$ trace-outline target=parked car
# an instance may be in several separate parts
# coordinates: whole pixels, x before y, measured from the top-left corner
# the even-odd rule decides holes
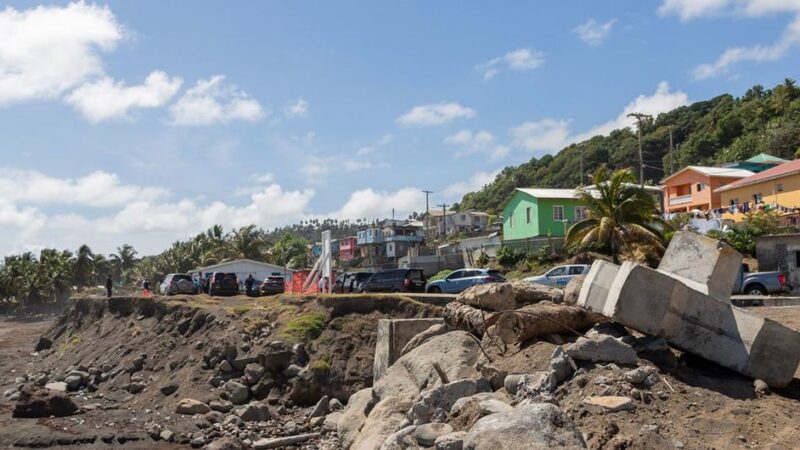
[[[382,271],[373,274],[367,281],[363,282],[360,288],[361,292],[425,292],[426,279],[422,269],[412,269],[402,268]]]
[[[734,294],[739,294],[761,296],[789,291],[793,288],[787,282],[787,278],[785,274],[776,271],[762,272],[749,272],[749,266],[746,264],[742,264],[739,270],[732,292]]]
[[[571,279],[577,276],[582,275],[588,272],[590,266],[586,264],[573,264],[569,265],[563,265],[554,267],[544,274],[537,276],[525,278],[524,281],[551,286],[562,287],[566,286]]]
[[[285,292],[285,280],[283,276],[269,276],[260,284],[260,291],[261,295],[272,295],[281,294]]]
[[[187,294],[193,294],[197,293],[195,289],[193,281],[189,274],[171,273],[166,275],[160,286],[160,292],[164,295]]]
[[[373,275],[373,272],[346,272],[336,279],[332,292],[337,293],[347,293],[362,292],[361,288],[363,283]]]
[[[239,281],[235,273],[214,272],[210,277],[209,290],[208,294],[214,296],[235,295],[239,294]]]
[[[426,292],[431,293],[459,293],[476,284],[480,284],[505,281],[504,277],[498,270],[488,269],[479,269],[467,268],[453,271],[448,275],[445,278],[429,282],[426,287]]]

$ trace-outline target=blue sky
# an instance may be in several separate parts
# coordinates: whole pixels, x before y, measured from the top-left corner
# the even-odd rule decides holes
[[[480,187],[502,168],[558,150],[569,143],[629,125],[624,113],[634,110],[656,113],[727,92],[739,95],[756,82],[768,87],[800,74],[797,48],[800,44],[800,0],[718,0],[498,2],[439,1],[373,2],[354,1],[138,2],[68,3],[11,2],[0,14],[0,155],[0,255],[50,246],[74,248],[84,242],[104,252],[126,241],[149,254],[218,222],[228,227],[254,223],[268,228],[312,217],[380,217],[425,209],[421,189],[432,189],[434,203],[457,201],[463,193]]]

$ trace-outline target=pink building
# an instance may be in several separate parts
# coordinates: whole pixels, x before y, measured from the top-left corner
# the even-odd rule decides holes
[[[352,260],[356,257],[357,253],[356,245],[357,245],[357,237],[347,237],[339,240],[339,257],[341,260],[348,261]]]

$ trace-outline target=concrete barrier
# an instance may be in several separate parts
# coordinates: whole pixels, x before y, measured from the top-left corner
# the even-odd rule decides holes
[[[658,270],[681,281],[694,289],[728,303],[742,263],[742,255],[728,245],[718,240],[687,231],[681,231],[674,235],[659,265]]]
[[[614,270],[614,264],[596,260],[587,276],[578,300],[579,305],[647,334],[664,337],[671,345],[702,357],[745,375],[763,380],[773,387],[784,387],[791,381],[800,359],[800,333],[771,320],[758,317],[687,285],[677,277],[628,261]]]
[[[401,355],[401,351],[412,338],[423,331],[427,330],[431,326],[444,323],[444,319],[440,318],[414,318],[410,319],[381,319],[378,323],[376,344],[373,371],[373,382],[377,382],[386,372],[386,371]]]

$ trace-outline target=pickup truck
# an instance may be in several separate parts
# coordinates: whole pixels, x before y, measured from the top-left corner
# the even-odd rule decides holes
[[[738,294],[760,296],[789,291],[792,287],[787,284],[787,280],[785,274],[776,271],[764,272],[749,272],[749,266],[746,264],[742,264],[733,287],[733,294]]]

